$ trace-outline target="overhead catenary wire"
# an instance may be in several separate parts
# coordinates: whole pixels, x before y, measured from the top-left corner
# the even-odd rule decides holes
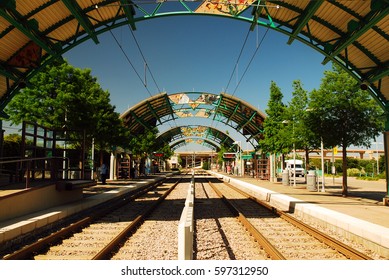
[[[146,76],[146,70],[148,70],[155,85],[158,90],[158,92],[162,92],[161,91],[155,79],[153,74],[152,73],[148,63],[139,44],[131,27],[129,25],[129,28],[130,30],[135,43],[141,55],[144,62],[145,68],[145,77],[144,82],[147,87]]]
[[[248,30],[248,33],[247,33],[244,41],[239,54],[237,58],[236,62],[233,69],[228,82],[226,87],[225,88],[225,92],[227,92],[232,79],[234,74],[237,70],[238,65],[244,49],[248,39],[250,32],[250,30]]]
[[[149,95],[152,96],[151,92],[150,91],[142,78],[138,72],[128,56],[124,50],[122,45],[120,43],[116,37],[113,33],[111,29],[108,30],[115,42],[120,49],[122,53],[125,57],[127,61],[130,65],[141,82],[144,86]],[[103,20],[103,17],[97,8],[96,10],[102,20]],[[93,4],[92,0],[91,0],[92,4]]]
[[[256,55],[268,33],[270,28],[270,24],[269,26],[268,24],[266,30],[259,43],[257,41],[257,45],[255,50],[252,56],[243,73],[238,83],[235,88],[235,89],[232,94],[233,97],[236,92],[243,79],[249,68]],[[276,14],[278,13],[278,9],[277,8]],[[258,29],[258,26],[257,27]]]
[[[239,86],[248,70],[257,53],[269,30],[269,28],[267,28],[264,35],[259,43],[256,48],[252,56],[243,73],[232,94],[233,97]]]

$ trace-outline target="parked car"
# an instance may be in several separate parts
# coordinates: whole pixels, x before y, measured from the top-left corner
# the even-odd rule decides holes
[[[301,160],[296,160],[290,159],[292,160],[285,160],[286,165],[286,169],[290,170],[289,171],[289,173],[292,177],[294,176],[294,172],[296,172],[296,177],[304,177],[305,175],[305,170],[303,167],[303,161]]]

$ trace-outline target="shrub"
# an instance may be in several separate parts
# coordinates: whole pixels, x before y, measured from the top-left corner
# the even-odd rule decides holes
[[[349,168],[351,169],[347,169],[347,176],[351,176],[356,177],[363,176],[367,173],[363,170],[359,170],[358,168]]]

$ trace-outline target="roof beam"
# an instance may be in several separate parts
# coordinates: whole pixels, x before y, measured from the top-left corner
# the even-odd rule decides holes
[[[17,74],[13,72],[15,71],[10,70],[9,67],[5,66],[4,63],[0,63],[0,74],[12,80],[17,81],[20,77],[18,76],[21,76],[21,73]]]
[[[233,118],[237,112],[240,107],[241,103],[239,102],[238,102],[235,107],[231,115],[228,117],[227,122],[228,123],[232,118],[233,120]]]
[[[150,126],[148,124],[144,123],[142,119],[137,116],[135,112],[132,111],[130,112],[132,116],[135,120],[136,122],[140,124],[147,129],[150,129]]]
[[[263,5],[259,5],[261,1],[261,0],[257,1],[256,1],[252,4],[254,4],[253,11],[252,9],[253,20],[250,27],[250,31],[254,31],[254,30],[258,23],[258,19],[261,13],[264,6]],[[267,1],[263,1],[265,6],[265,2]]]
[[[83,28],[87,34],[91,37],[93,41],[97,44],[99,43],[98,39],[94,31],[93,25],[83,14],[82,8],[78,5],[76,1],[72,0],[62,0],[62,1],[67,8],[77,20],[79,23]]]
[[[50,48],[49,44],[46,39],[41,36],[38,27],[38,22],[34,19],[27,22],[16,10],[8,6],[8,7],[4,8],[0,8],[0,16],[6,20],[25,35],[48,53],[55,56],[55,53],[52,48]]]
[[[167,94],[165,92],[164,97],[166,103],[166,107],[167,105],[170,112],[172,119],[175,120],[174,112],[172,108],[171,102]]]
[[[345,36],[345,39],[339,40],[337,45],[333,51],[324,59],[322,63],[323,65],[327,63],[331,60],[351,44],[354,42],[365,33],[372,28],[386,16],[389,12],[389,6],[384,7],[386,8],[378,12],[374,11],[370,11],[364,19],[360,21],[358,27],[348,32],[349,36]]]
[[[383,78],[389,75],[389,69],[388,64],[389,64],[388,62],[386,67],[383,67],[382,71],[379,71],[374,75],[370,78],[369,79],[370,82],[374,82]]]
[[[157,115],[153,107],[152,106],[149,101],[145,102],[147,103],[147,106],[151,112],[153,116],[157,119],[160,124],[162,124],[160,117]]]
[[[316,1],[310,1],[310,2],[304,12],[299,18],[295,27],[287,43],[287,44],[291,44],[295,39],[304,27],[320,7],[324,1],[325,0],[320,0]]]
[[[128,20],[130,27],[131,25],[132,30],[136,30],[135,22],[134,19],[135,11],[134,6],[135,4],[130,0],[120,0],[121,6]]]
[[[213,120],[215,120],[215,119],[219,112],[219,108],[221,104],[223,97],[223,96],[221,93],[217,102],[217,104],[215,104],[215,107]]]
[[[254,111],[250,118],[244,123],[239,125],[237,128],[238,130],[239,128],[239,130],[243,128],[251,122],[257,113],[258,112]]]

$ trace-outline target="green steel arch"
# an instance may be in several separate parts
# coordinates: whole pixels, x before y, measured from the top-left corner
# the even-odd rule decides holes
[[[283,1],[245,0],[241,1],[229,0],[193,1],[167,1],[93,0],[89,1],[77,0],[43,0],[37,1],[9,0],[0,2],[0,113],[4,116],[3,109],[12,98],[44,65],[85,41],[91,39],[97,44],[99,34],[120,26],[129,25],[134,31],[140,21],[167,16],[188,15],[208,15],[226,17],[248,22],[248,28],[253,30],[256,25],[265,26],[289,36],[288,45],[297,39],[324,55],[323,64],[332,61],[339,64],[361,82],[361,87],[367,89],[382,107],[386,109],[389,97],[389,55],[387,49],[389,49],[389,5],[388,0],[349,1],[345,0],[293,0]]]
[[[219,150],[220,146],[233,147],[233,145],[236,150],[236,146],[234,146],[234,140],[230,136],[223,132],[215,128],[209,126],[195,125],[190,125],[186,126],[180,126],[174,127],[162,133],[157,137],[157,141],[161,141],[170,145],[173,149],[178,148],[190,142],[195,142],[198,140],[202,142],[198,144],[205,144],[212,147],[216,150]]]
[[[196,138],[191,138],[187,139],[182,139],[174,143],[171,143],[170,146],[173,151],[174,151],[182,147],[184,147],[190,143],[196,143],[204,146],[216,151],[217,153],[220,149],[220,147],[211,141],[207,140],[208,139]]]
[[[146,130],[169,122],[173,122],[179,118],[193,118],[191,117],[205,118],[222,123],[232,128],[242,135],[249,142],[256,147],[263,134],[263,123],[265,119],[265,114],[240,98],[224,93],[216,94],[201,92],[182,92],[168,95],[167,93],[161,93],[144,100],[130,108],[120,115],[121,118],[132,134],[141,134]],[[181,128],[177,128],[177,131],[173,129],[174,135],[179,134]],[[214,131],[209,131],[208,135],[215,135]],[[229,140],[227,144],[231,144]],[[165,140],[168,138],[161,138]]]

